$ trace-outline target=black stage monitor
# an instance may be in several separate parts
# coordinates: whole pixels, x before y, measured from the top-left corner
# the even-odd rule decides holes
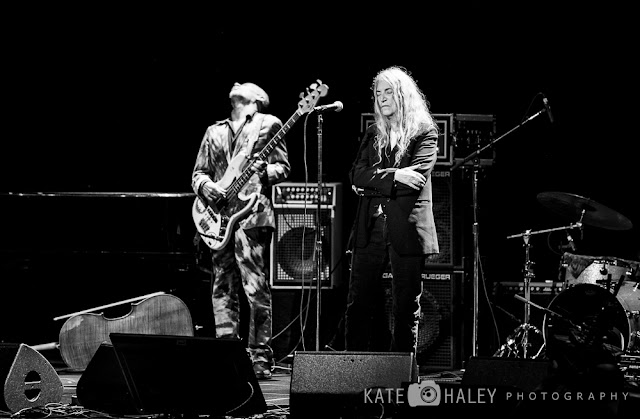
[[[236,339],[221,339],[201,337],[122,333],[111,333],[110,338],[126,380],[134,404],[140,414],[177,414],[246,416],[266,412],[266,404],[261,389],[253,371],[250,359],[242,342]]]

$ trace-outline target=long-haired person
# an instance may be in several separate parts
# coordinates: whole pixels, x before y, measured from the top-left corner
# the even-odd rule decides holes
[[[426,256],[439,253],[439,249],[433,212],[431,179],[430,175],[437,159],[437,145],[438,129],[430,112],[426,98],[409,72],[401,67],[393,66],[380,71],[373,80],[375,122],[367,130],[362,139],[358,153],[350,171],[350,180],[354,189],[360,193],[354,228],[354,241],[345,322],[345,349],[351,351],[375,351],[381,349],[375,337],[381,335],[377,328],[384,327],[385,300],[382,278],[389,263],[392,274],[393,323],[390,344],[383,350],[415,352],[420,311],[421,279]]]

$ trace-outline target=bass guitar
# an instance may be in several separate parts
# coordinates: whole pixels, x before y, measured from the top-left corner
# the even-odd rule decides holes
[[[249,214],[258,197],[261,187],[260,181],[252,164],[257,160],[266,161],[267,158],[283,138],[286,133],[302,115],[313,110],[320,98],[326,96],[329,87],[319,80],[308,87],[306,96],[301,92],[297,110],[256,156],[248,156],[244,153],[239,153],[232,158],[227,169],[218,184],[227,190],[226,196],[209,201],[197,196],[192,206],[192,217],[198,232],[207,246],[214,251],[220,250],[228,244],[235,225]]]

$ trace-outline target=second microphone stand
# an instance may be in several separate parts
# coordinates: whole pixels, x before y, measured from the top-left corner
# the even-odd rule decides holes
[[[316,281],[316,329],[315,350],[320,352],[320,327],[321,305],[322,273],[322,237],[321,230],[322,226],[321,221],[322,197],[322,175],[323,171],[322,166],[322,129],[323,119],[322,112],[317,112],[317,119],[318,153],[317,160],[318,160],[317,183],[317,208],[315,222],[315,232],[316,236],[315,249]]]
[[[473,317],[472,346],[472,356],[477,356],[478,352],[478,327],[479,283],[479,270],[480,264],[479,241],[478,202],[478,178],[479,164],[476,162],[474,169],[472,186],[473,190],[473,261]],[[486,145],[478,149],[453,165],[449,171],[453,171],[462,166],[467,162],[474,159],[486,150],[493,147],[500,140],[546,111],[546,109],[542,109],[510,130],[490,142]]]

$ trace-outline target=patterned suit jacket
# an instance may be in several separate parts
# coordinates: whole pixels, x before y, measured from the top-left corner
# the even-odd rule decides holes
[[[239,153],[243,152],[249,156],[261,151],[266,145],[280,130],[282,126],[281,120],[272,115],[256,112],[248,117],[241,131],[233,142],[233,133],[231,129],[231,122],[228,118],[208,127],[201,142],[195,164],[193,169],[191,185],[195,193],[200,195],[200,189],[207,180],[218,181],[223,177],[229,165],[230,160]],[[270,198],[270,186],[283,181],[289,176],[290,166],[286,144],[283,138],[268,157],[267,166],[264,177],[259,180],[262,186],[251,214],[239,222],[239,226],[244,229],[256,227],[275,227],[275,214]]]

